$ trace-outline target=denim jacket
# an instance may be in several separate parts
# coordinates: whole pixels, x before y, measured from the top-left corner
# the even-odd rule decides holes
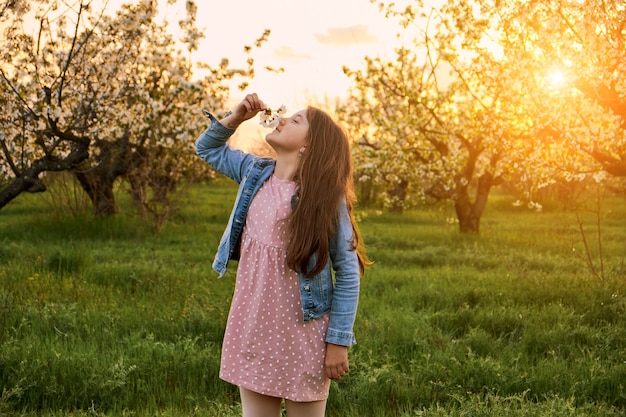
[[[339,221],[329,243],[329,259],[324,268],[318,275],[308,278],[298,272],[299,287],[302,304],[302,317],[304,322],[316,319],[330,311],[329,326],[326,337],[326,342],[350,347],[356,343],[353,332],[360,287],[360,272],[357,254],[353,247],[353,231],[346,203],[341,201]],[[196,141],[196,153],[216,169],[239,184],[237,196],[225,231],[221,239],[212,267],[221,277],[225,274],[229,260],[238,260],[241,236],[251,201],[265,181],[273,174],[276,160],[260,157],[237,150],[233,150],[226,142],[235,131],[220,124],[212,115],[207,113],[211,123]],[[315,265],[315,254],[309,261],[310,266]]]

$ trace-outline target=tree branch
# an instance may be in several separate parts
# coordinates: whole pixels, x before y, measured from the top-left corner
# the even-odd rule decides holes
[[[77,13],[77,19],[74,30],[74,34],[69,52],[68,53],[67,59],[63,68],[62,73],[60,77],[60,82],[57,103],[60,108],[62,104],[62,95],[67,72],[72,59],[73,55],[74,48],[76,44],[82,13],[84,5],[81,0],[79,7],[79,11]]]
[[[14,163],[13,159],[7,146],[4,138],[3,138],[1,139],[0,140],[0,144],[5,155],[6,160],[15,176],[17,177],[21,174],[20,172]]]
[[[20,94],[15,88],[15,87],[10,81],[7,77],[4,71],[0,68],[0,74],[11,90],[15,95],[20,102],[21,102],[25,109],[27,109],[30,114],[37,118],[38,116],[32,109]]]

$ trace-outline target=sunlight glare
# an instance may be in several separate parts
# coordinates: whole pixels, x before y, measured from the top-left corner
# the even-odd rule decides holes
[[[564,80],[564,76],[562,72],[559,70],[554,70],[549,76],[551,83],[554,87],[559,87],[563,84]]]

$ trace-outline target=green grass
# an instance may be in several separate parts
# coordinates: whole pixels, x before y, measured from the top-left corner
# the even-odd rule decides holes
[[[358,344],[350,350],[352,372],[339,383],[332,383],[327,416],[623,416],[626,410],[626,274],[624,270],[626,214],[623,200],[608,201],[602,224],[602,254],[593,246],[594,265],[604,262],[604,276],[591,275],[574,214],[554,210],[533,214],[497,200],[483,217],[480,236],[460,236],[455,225],[447,224],[441,212],[425,209],[397,215],[360,210],[361,227],[374,264],[363,279],[356,333]],[[210,267],[236,191],[222,181],[188,189],[180,215],[158,232],[129,214],[110,219],[59,218],[36,196],[21,196],[0,212],[0,415],[51,416],[240,416],[237,389],[218,379],[220,348],[234,282],[234,268],[220,281]],[[585,217],[586,236],[594,243],[594,216]]]

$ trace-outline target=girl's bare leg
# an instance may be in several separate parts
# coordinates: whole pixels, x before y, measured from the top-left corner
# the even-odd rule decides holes
[[[240,392],[242,407],[243,417],[279,417],[282,402],[281,398],[272,397],[257,393],[244,388],[240,387]]]
[[[324,417],[325,413],[326,405],[327,400],[316,401],[312,402],[296,402],[285,400],[287,415],[289,417]]]

